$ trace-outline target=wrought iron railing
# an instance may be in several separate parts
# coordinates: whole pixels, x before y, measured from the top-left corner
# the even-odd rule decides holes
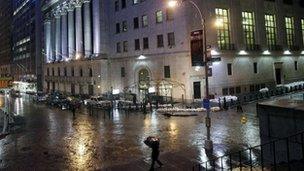
[[[243,150],[231,153],[218,157],[211,159],[208,161],[194,165],[192,169],[193,171],[216,170],[279,170],[299,170],[300,168],[304,169],[304,131],[287,137],[281,138],[277,138],[266,143]]]

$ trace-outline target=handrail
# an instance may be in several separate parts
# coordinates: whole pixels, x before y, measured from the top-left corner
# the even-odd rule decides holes
[[[273,145],[277,142],[279,142],[283,140],[287,140],[287,142],[288,142],[290,138],[297,137],[300,135],[302,137],[303,137],[304,131],[300,131],[300,132],[284,137],[275,138],[275,139],[265,143],[258,145],[254,146],[241,150],[234,152],[228,153],[224,155],[217,157],[214,158],[203,162],[200,162],[194,166],[193,167],[193,171],[195,167],[199,166],[199,169],[202,165],[202,167],[206,167],[208,164],[209,163],[213,163],[213,165],[216,161],[221,160],[221,162],[224,157],[229,157],[230,161],[231,160],[231,156],[236,155],[240,155],[242,152],[251,151],[258,148],[262,148],[268,145]],[[249,160],[251,160],[251,165],[250,165],[252,168],[252,159]],[[297,143],[304,145],[303,144],[299,142],[294,142]],[[287,155],[289,156],[289,151]],[[289,147],[286,149],[289,150]],[[251,158],[251,154],[250,157]],[[230,165],[232,165],[231,163]],[[263,161],[263,158],[262,159]],[[222,165],[222,162],[221,163]]]

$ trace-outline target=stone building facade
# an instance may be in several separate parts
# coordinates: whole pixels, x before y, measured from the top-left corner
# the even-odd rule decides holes
[[[167,6],[167,1],[161,0],[121,0],[105,1],[93,0],[91,1],[50,1],[44,6],[45,18],[45,47],[47,63],[45,69],[45,76],[48,68],[56,73],[59,65],[61,73],[66,65],[67,67],[82,68],[77,65],[94,68],[93,81],[84,81],[84,87],[94,86],[94,94],[104,93],[111,90],[130,91],[142,97],[149,92],[178,99],[203,98],[205,85],[203,68],[191,55],[191,31],[202,30],[200,15],[190,1],[185,1],[173,9]],[[271,87],[304,78],[304,53],[303,49],[304,35],[304,21],[303,4],[301,0],[286,1],[280,0],[236,0],[204,0],[200,1],[194,1],[204,17],[206,28],[208,49],[217,62],[212,62],[209,86],[211,94],[217,95],[238,94],[257,91],[264,87]],[[53,76],[46,76],[45,83],[53,86],[45,86],[46,89],[63,90],[59,84],[66,78],[65,84],[72,87],[80,85],[78,78],[71,78],[63,76],[58,82]],[[75,18],[69,17],[68,12],[64,12],[66,2],[73,6]],[[69,36],[69,31],[73,23],[76,35]],[[83,13],[77,12],[77,8],[82,8]],[[75,94],[79,93],[80,88],[75,88]],[[97,2],[102,5],[96,7]],[[97,25],[95,20],[101,21]],[[58,24],[65,27],[57,27]],[[91,38],[95,40],[86,41]],[[94,62],[95,66],[89,64]]]
[[[44,71],[45,79],[44,90],[49,92],[52,91],[59,91],[74,94],[100,94],[107,91],[108,86],[107,79],[107,52],[106,45],[107,35],[105,31],[105,19],[106,19],[103,5],[104,1],[94,0],[69,0],[65,1],[45,1],[43,7],[44,19],[44,40],[45,62]]]

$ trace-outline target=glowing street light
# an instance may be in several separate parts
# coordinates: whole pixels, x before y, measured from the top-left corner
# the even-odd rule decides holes
[[[145,57],[147,56],[141,55],[137,58],[140,60],[143,60],[147,58]]]
[[[175,0],[171,0],[169,1],[168,2],[168,7],[173,8],[177,6],[178,2]]]
[[[204,64],[205,72],[205,97],[204,101],[206,101],[206,115],[206,120],[207,138],[204,145],[206,150],[208,150],[212,151],[213,149],[213,143],[210,137],[211,120],[210,117],[210,109],[209,90],[209,83],[208,79],[209,67],[207,63],[208,59],[207,54],[207,50],[206,31],[206,24],[205,19],[199,7],[194,1],[190,0],[179,0],[181,1],[173,0],[169,0],[167,5],[168,5],[169,8],[175,8],[173,7],[177,6],[178,2],[182,2],[180,3],[186,2],[190,3],[197,11],[199,14],[201,20],[200,21],[203,33],[203,44],[204,50],[203,54],[204,60],[205,66]],[[222,19],[222,21],[218,21],[219,26],[223,21]]]
[[[76,55],[76,60],[78,60],[82,57],[81,56],[78,52]]]
[[[217,18],[215,21],[215,26],[218,28],[223,27],[224,23],[223,25],[224,21],[222,18]]]

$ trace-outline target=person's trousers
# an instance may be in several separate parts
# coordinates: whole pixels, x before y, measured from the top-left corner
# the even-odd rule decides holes
[[[156,162],[157,162],[160,167],[161,165],[162,167],[163,163],[159,161],[158,156],[159,156],[159,152],[156,152],[152,153],[152,161],[150,170],[154,170],[155,161]]]

